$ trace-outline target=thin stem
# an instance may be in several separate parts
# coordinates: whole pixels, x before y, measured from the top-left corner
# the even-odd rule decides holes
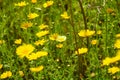
[[[84,21],[85,29],[87,29],[87,22],[84,10],[82,4],[81,0],[78,0],[79,4],[80,7],[82,12]]]
[[[88,29],[87,24],[87,22],[84,9],[83,10],[82,1],[80,0],[78,0],[80,8],[82,12],[84,22],[85,30],[87,30]],[[79,64],[80,67],[79,68],[82,68],[80,69],[81,71],[80,76],[83,77],[85,77],[85,74],[86,66],[82,64],[81,67],[80,64],[80,63]],[[85,60],[84,56],[79,56],[79,61],[80,62],[85,62]],[[87,36],[86,40],[87,38],[87,46],[89,49],[89,38]],[[80,79],[81,79],[81,78],[80,77]]]
[[[77,40],[77,36],[75,35],[77,35],[75,30],[75,26],[73,17],[72,4],[72,0],[69,1],[70,5],[70,12],[71,16],[70,23],[73,29],[73,31],[75,42],[75,51],[76,49],[78,54],[78,47]],[[80,80],[80,77],[79,77],[81,73],[82,68],[81,65],[82,65],[80,59],[82,59],[81,56],[78,55],[78,80]]]
[[[79,48],[78,47],[77,42],[77,38],[75,29],[73,16],[72,5],[72,1],[70,0],[70,10],[71,18],[70,22],[73,29],[73,31],[75,42],[75,49]]]
[[[108,48],[107,47],[108,43],[107,45],[108,39],[108,32],[107,21],[108,23],[107,16],[107,12],[106,15],[106,22],[105,26],[107,27],[105,27],[106,33],[106,37],[105,41],[106,39],[105,43],[106,53],[108,57]]]
[[[87,22],[84,9],[83,10],[82,1],[80,0],[78,0],[80,8],[81,9],[84,21],[85,30],[88,29],[87,24]],[[89,47],[89,38],[87,36],[87,47]]]

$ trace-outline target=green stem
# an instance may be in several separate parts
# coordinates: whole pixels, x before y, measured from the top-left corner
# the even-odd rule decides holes
[[[73,29],[73,31],[75,42],[75,49],[77,50],[78,49],[77,40],[76,32],[75,27],[73,16],[72,5],[72,1],[70,0],[70,10],[71,18],[70,23]]]
[[[106,25],[105,30],[106,28],[106,34],[105,45],[106,51],[105,51],[108,57],[108,46],[107,48],[108,43],[107,45],[108,39],[108,33],[107,20],[107,12],[106,14],[106,22],[105,27]]]
[[[85,29],[87,29],[87,22],[84,10],[82,4],[81,0],[78,0],[79,4],[80,7],[82,12],[84,21]]]
[[[82,1],[80,0],[78,0],[80,8],[81,9],[84,21],[85,30],[88,29],[87,24],[87,22],[84,9],[83,10]],[[87,36],[87,47],[89,47],[89,38]]]
[[[70,22],[73,29],[74,38],[75,40],[74,39],[75,43],[75,50],[77,50],[77,54],[78,52],[79,54],[78,49],[77,36],[76,37],[77,34],[76,33],[74,21],[73,16],[74,18],[73,14],[72,7],[72,0],[70,0],[69,4],[70,2],[70,10],[71,18]],[[81,63],[80,59],[82,59],[78,54],[78,76],[79,78],[82,67],[81,69]]]
[[[82,62],[80,63],[79,64],[79,67],[81,71],[80,75],[81,77],[85,77],[85,73],[86,67],[88,65],[81,64],[83,65],[80,65],[81,63],[85,63],[85,57],[81,55],[77,56],[79,57],[79,62]],[[87,22],[84,9],[83,8],[82,1],[80,0],[78,0],[80,9],[81,9],[83,17],[85,29],[86,31],[88,29],[87,24]],[[87,38],[87,48],[89,48],[89,38],[87,36],[86,40]],[[80,79],[81,79],[81,78],[80,77]]]

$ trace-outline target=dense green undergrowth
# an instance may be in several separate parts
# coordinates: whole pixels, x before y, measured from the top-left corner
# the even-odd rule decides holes
[[[120,47],[120,19],[119,8],[120,2],[117,0],[82,0],[82,6],[79,2],[79,0],[53,0],[49,1],[45,0],[27,0],[23,1],[19,0],[0,0],[0,79],[11,80],[81,80],[120,80],[120,65],[119,67],[120,53],[119,49]],[[86,16],[83,16],[83,11],[80,6],[80,4],[83,8]],[[88,25],[85,27],[85,19]]]

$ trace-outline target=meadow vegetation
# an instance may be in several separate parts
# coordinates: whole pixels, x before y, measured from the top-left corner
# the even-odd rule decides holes
[[[0,80],[120,80],[120,49],[120,9],[120,4],[119,0],[49,0],[0,0]]]

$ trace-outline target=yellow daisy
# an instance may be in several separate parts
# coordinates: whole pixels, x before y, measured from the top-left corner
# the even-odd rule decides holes
[[[36,67],[30,68],[30,71],[34,72],[38,72],[42,70],[43,70],[44,67],[43,66],[40,66]]]

